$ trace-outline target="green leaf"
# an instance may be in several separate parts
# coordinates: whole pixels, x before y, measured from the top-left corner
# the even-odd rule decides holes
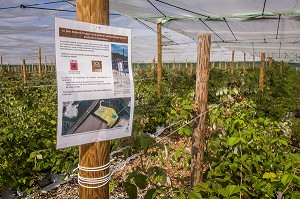
[[[137,174],[134,179],[135,183],[140,189],[144,189],[146,188],[148,184],[147,180],[147,176],[146,176],[142,174]]]
[[[240,138],[238,137],[231,137],[227,140],[227,144],[232,147],[233,146],[238,143],[240,142]]]
[[[222,188],[217,190],[218,194],[220,194],[224,197],[226,198],[230,195],[229,194],[226,190],[225,188]]]
[[[193,110],[193,107],[189,105],[183,105],[183,107],[182,108],[186,110]]]
[[[263,178],[265,179],[269,179],[277,177],[276,176],[276,174],[272,172],[267,172],[263,174]]]
[[[230,196],[236,193],[240,192],[240,187],[235,185],[229,185],[226,187],[226,191],[229,193],[229,197]]]
[[[123,187],[124,187],[129,198],[130,199],[137,199],[137,187],[135,185],[128,182],[123,182]]]
[[[190,191],[188,195],[188,198],[191,199],[202,199],[202,198],[201,194],[193,191]]]
[[[149,189],[146,194],[144,198],[145,199],[155,199],[156,195],[156,189]]]
[[[283,184],[285,186],[293,180],[293,176],[290,174],[285,174],[281,177],[281,181]]]
[[[277,140],[282,144],[286,146],[288,146],[288,142],[284,140],[281,139]]]

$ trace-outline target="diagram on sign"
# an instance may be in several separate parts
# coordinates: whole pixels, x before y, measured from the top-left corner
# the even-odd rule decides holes
[[[73,134],[94,131],[104,129],[108,129],[115,128],[124,127],[129,125],[130,111],[130,98],[117,98],[115,99],[92,100],[78,101],[71,101],[63,103],[63,117],[62,134],[63,136]]]

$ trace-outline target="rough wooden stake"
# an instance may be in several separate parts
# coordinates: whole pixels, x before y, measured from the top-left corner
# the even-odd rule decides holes
[[[190,75],[194,74],[193,73],[193,65],[194,64],[190,63]]]
[[[260,91],[263,92],[264,86],[264,71],[265,57],[265,53],[261,53],[261,63],[260,72],[260,76],[259,83]]]
[[[244,57],[243,68],[243,72],[245,75],[246,71],[246,53],[244,53]]]
[[[2,75],[3,68],[3,64],[2,55],[0,55],[0,72]]]
[[[40,80],[42,76],[41,73],[41,63],[42,65],[41,58],[41,47],[39,47],[38,50],[38,72],[39,78]]]
[[[269,57],[269,67],[272,68],[272,59],[273,61],[272,57]]]
[[[205,142],[206,120],[206,114],[208,99],[208,87],[209,73],[210,53],[211,39],[211,35],[207,34],[203,34],[198,37],[197,65],[196,78],[196,97],[195,102],[197,106],[197,114],[200,115],[199,122],[194,132],[192,140],[192,152],[191,175],[191,183],[193,187],[198,183],[202,181],[203,177],[204,155]]]
[[[215,66],[215,62],[213,62],[212,64],[212,68],[213,70]]]
[[[24,58],[22,64],[23,78],[23,83],[26,84],[26,65],[25,60]]]
[[[161,94],[162,96],[161,92],[162,76],[162,35],[161,28],[162,24],[161,23],[157,23],[157,36],[158,52],[158,65],[157,63],[158,67],[157,73],[158,79],[158,99],[161,99]]]
[[[280,73],[281,77],[282,75],[283,69],[282,71],[283,67],[283,61],[281,61],[280,64]]]
[[[232,59],[230,67],[230,74],[233,74],[234,68],[234,51],[232,51]]]
[[[47,59],[45,55],[44,59],[45,63],[44,64],[44,70],[46,74],[47,72]]]
[[[109,25],[109,0],[76,0],[76,12],[77,20],[96,24]],[[79,165],[86,167],[99,167],[105,165],[109,162],[110,146],[110,141],[103,141],[79,146]],[[79,199],[109,199],[109,184],[107,184],[100,188],[89,189],[81,186],[79,188]],[[85,172],[81,170],[80,173],[81,176],[91,178],[100,178],[109,173],[108,169],[104,171],[94,172]]]
[[[154,82],[155,80],[155,73],[156,75],[155,66],[155,55],[152,61],[152,68],[151,66],[152,73],[153,75],[152,76]]]
[[[255,69],[255,56],[253,54],[253,64],[252,62],[253,72]]]

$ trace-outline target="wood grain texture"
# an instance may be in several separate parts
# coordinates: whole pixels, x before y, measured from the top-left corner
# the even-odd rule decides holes
[[[38,70],[39,78],[40,80],[42,76],[41,75],[41,63],[42,65],[41,58],[41,47],[39,47],[38,50]]]
[[[78,21],[88,22],[91,23],[105,25],[109,25],[109,0],[76,0],[76,16]],[[110,146],[110,142],[108,141],[93,143],[79,146],[79,165],[86,167],[98,167],[106,164],[109,162]],[[79,191],[79,199],[109,199],[109,184],[108,184],[100,188],[94,189],[88,189],[80,186]],[[93,178],[98,178],[108,174],[109,170],[98,172],[90,172],[80,171],[80,175],[84,177]]]
[[[207,34],[203,34],[198,37],[197,65],[196,72],[196,97],[195,101],[197,108],[197,114],[203,114],[200,118],[199,117],[199,122],[194,132],[192,140],[192,153],[191,176],[191,183],[194,187],[197,183],[202,181],[203,177],[204,153],[205,144],[206,118],[206,114],[203,113],[207,110],[208,96],[208,85],[209,75],[210,53],[211,39],[211,35]]]
[[[264,88],[264,71],[265,57],[265,53],[261,53],[261,62],[260,71],[259,86],[261,92],[263,92]]]
[[[243,66],[243,72],[245,75],[246,71],[246,53],[244,53],[244,57]]]
[[[3,69],[3,64],[2,55],[0,55],[0,73],[2,73]]]
[[[23,83],[26,84],[26,66],[25,59],[22,60],[22,64],[23,78]]]
[[[252,68],[254,72],[255,69],[255,56],[253,54],[253,59]]]
[[[232,59],[230,67],[230,74],[233,74],[234,68],[234,51],[232,51]]]
[[[157,66],[158,68],[157,72],[158,80],[158,99],[161,99],[161,94],[162,96],[161,92],[162,76],[162,38],[161,25],[162,27],[161,23],[157,23],[157,37],[158,53],[158,62]]]

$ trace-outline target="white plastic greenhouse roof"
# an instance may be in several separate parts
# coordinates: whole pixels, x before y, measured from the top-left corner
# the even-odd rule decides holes
[[[163,22],[163,61],[173,61],[174,56],[177,61],[196,61],[196,41],[199,34],[208,33],[212,35],[212,60],[223,60],[228,61],[232,58],[230,50],[235,50],[237,54],[234,60],[242,60],[243,52],[247,53],[247,60],[252,60],[252,54],[259,56],[261,52],[267,53],[267,57],[272,57],[276,60],[299,62],[300,50],[300,3],[296,0],[174,0],[110,0],[110,25],[121,27],[131,28],[133,36],[133,62],[149,62],[157,54],[156,23]],[[0,0],[0,52],[3,56],[4,63],[11,62],[19,63],[21,59],[26,59],[30,62],[37,62],[37,48],[41,46],[43,55],[47,56],[47,60],[54,60],[54,17],[75,19],[76,0]]]

